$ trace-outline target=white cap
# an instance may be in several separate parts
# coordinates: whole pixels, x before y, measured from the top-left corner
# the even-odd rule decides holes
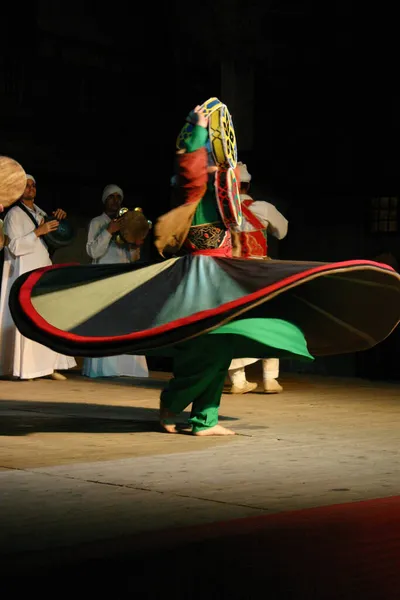
[[[102,201],[104,204],[109,195],[114,194],[115,192],[119,194],[123,200],[124,196],[123,191],[119,186],[112,184],[110,184],[105,187],[102,194]]]
[[[29,179],[33,180],[33,181],[36,185],[36,181],[35,179],[32,175],[28,174],[26,174],[26,179],[29,180]]]
[[[247,166],[241,162],[237,162],[237,166],[239,169],[239,173],[240,181],[244,183],[248,183],[252,180],[250,179],[252,178],[247,169]]]

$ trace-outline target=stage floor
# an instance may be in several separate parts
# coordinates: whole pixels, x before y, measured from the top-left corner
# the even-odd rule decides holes
[[[150,379],[88,380],[72,371],[67,381],[1,382],[0,419],[0,563],[3,569],[40,568],[55,561],[65,564],[80,557],[105,556],[117,540],[152,550],[164,548],[175,537],[164,532],[203,525],[229,520],[400,495],[400,456],[399,451],[400,405],[399,384],[369,382],[362,380],[283,374],[281,381],[285,391],[277,395],[254,393],[241,396],[223,395],[220,421],[241,435],[228,438],[196,438],[189,435],[166,435],[159,431],[157,421],[159,393],[170,374],[154,372]],[[248,368],[248,379],[253,380],[261,375],[260,363]]]

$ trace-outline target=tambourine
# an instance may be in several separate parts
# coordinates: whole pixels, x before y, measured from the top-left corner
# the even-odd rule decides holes
[[[177,150],[181,150],[185,149],[186,145],[185,144],[191,135],[196,122],[193,111],[190,112],[186,120],[187,121],[179,134],[176,142],[176,146]],[[222,102],[217,98],[213,97],[204,102],[201,106],[201,110],[205,111],[207,117],[210,117],[212,113],[218,109],[222,106]]]
[[[142,208],[138,207],[131,210],[123,206],[118,213],[118,217],[121,218],[120,225],[120,230],[115,234],[114,239],[116,244],[122,247],[131,247],[137,245],[137,241],[142,240],[146,237],[152,227],[152,222],[144,216]]]
[[[242,221],[242,212],[241,207],[240,192],[234,169],[232,167],[227,169],[220,169],[216,172],[215,179],[215,184],[217,204],[224,225],[228,228],[240,226]]]

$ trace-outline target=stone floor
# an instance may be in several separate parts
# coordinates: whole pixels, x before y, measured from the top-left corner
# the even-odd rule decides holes
[[[87,380],[75,372],[64,383],[45,380],[26,382],[1,381],[0,421],[0,562],[4,569],[47,561],[64,550],[138,535],[154,544],[155,534],[161,531],[274,512],[396,495],[400,495],[400,455],[399,451],[400,407],[399,385],[360,380],[284,374],[281,380],[285,392],[276,396],[254,393],[241,396],[223,395],[220,420],[241,435],[228,438],[195,438],[187,434],[165,435],[158,430],[157,415],[159,392],[169,375],[155,371],[150,379]],[[260,376],[258,364],[251,366],[249,379]]]

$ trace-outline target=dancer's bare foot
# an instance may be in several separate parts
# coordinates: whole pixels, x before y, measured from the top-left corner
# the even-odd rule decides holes
[[[162,428],[165,432],[170,434],[174,434],[178,433],[178,431],[175,424],[169,424],[162,421],[160,421],[160,424]]]
[[[174,434],[178,433],[175,422],[174,424],[169,421],[173,420],[176,415],[168,410],[163,406],[160,401],[160,409],[159,407],[160,415],[160,424],[163,430],[168,433]]]
[[[235,435],[235,432],[222,426],[218,424],[213,427],[196,432],[194,435],[199,436],[222,436]]]

